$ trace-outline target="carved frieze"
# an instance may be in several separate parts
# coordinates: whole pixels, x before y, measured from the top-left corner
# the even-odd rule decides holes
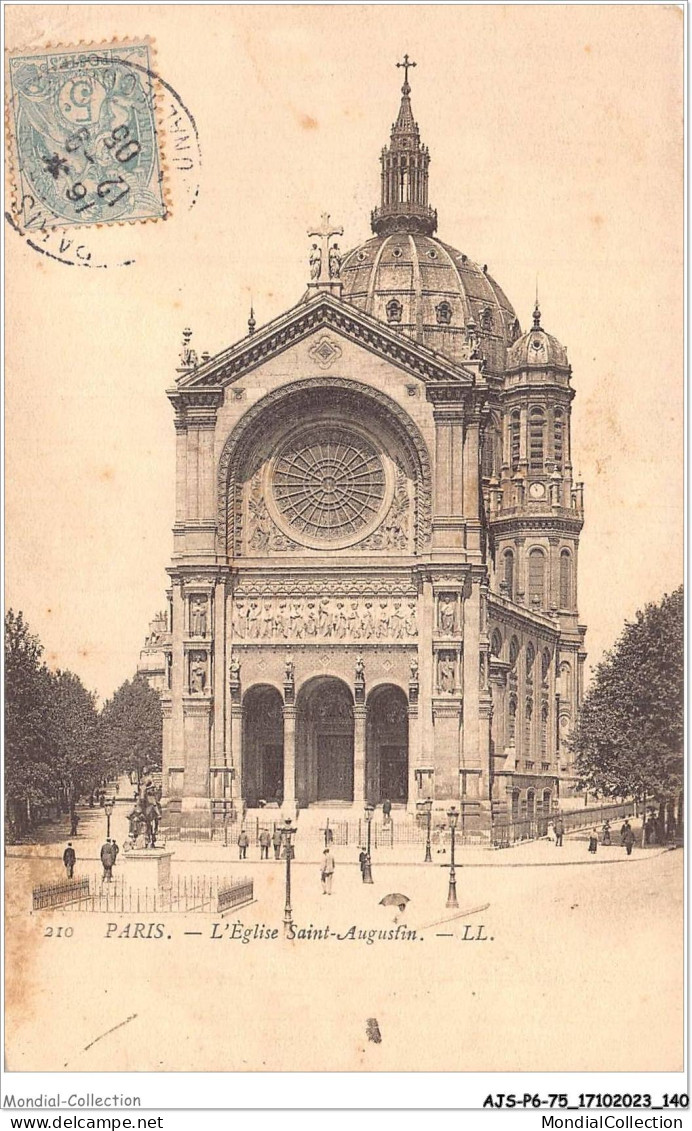
[[[233,637],[239,641],[303,641],[307,643],[328,640],[347,642],[363,640],[411,640],[417,636],[416,599],[405,600],[398,597],[344,597],[339,598],[298,596],[291,598],[275,595],[262,598],[236,594],[233,611]]]

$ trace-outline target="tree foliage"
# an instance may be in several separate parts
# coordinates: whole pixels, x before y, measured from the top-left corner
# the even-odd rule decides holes
[[[684,602],[682,586],[657,604],[648,604],[625,629],[613,648],[596,668],[591,685],[584,699],[573,740],[577,758],[576,766],[583,788],[607,796],[642,796],[671,797],[682,789],[684,726]]]
[[[144,676],[138,674],[130,681],[126,681],[104,705],[101,715],[101,739],[106,761],[112,772],[136,772],[139,783],[144,770],[161,767],[162,733],[162,715],[159,695],[149,684]]]

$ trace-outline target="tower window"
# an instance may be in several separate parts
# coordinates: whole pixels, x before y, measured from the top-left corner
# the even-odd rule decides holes
[[[571,556],[569,550],[562,550],[560,557],[560,608],[567,609],[571,607],[572,570],[571,569]]]
[[[511,459],[511,466],[513,472],[518,469],[520,458],[520,436],[521,424],[520,413],[517,411],[512,413],[510,421]]]
[[[545,608],[545,556],[542,550],[535,548],[529,552],[528,569],[528,584],[530,605],[540,608]]]
[[[547,757],[548,716],[548,706],[544,704],[541,711],[541,751],[542,761],[546,761]]]
[[[509,652],[509,664],[511,669],[515,668],[519,653],[519,644],[516,636],[511,638]]]
[[[570,702],[572,695],[572,671],[570,663],[564,660],[559,667],[561,685],[560,692],[560,697],[563,702]]]
[[[542,408],[533,408],[530,413],[529,432],[529,465],[531,471],[542,471],[544,466],[545,417]]]
[[[499,658],[502,650],[502,636],[497,628],[493,632],[491,642],[491,654],[495,657]]]
[[[532,725],[533,703],[530,697],[525,701],[524,728],[524,745],[523,754],[525,759],[531,759],[531,735]]]
[[[564,418],[561,410],[556,410],[554,414],[554,458],[558,470],[562,470],[564,465]]]
[[[544,649],[542,654],[541,671],[542,683],[547,685],[551,662],[551,655],[549,649]]]
[[[516,720],[517,702],[515,696],[510,696],[509,701],[508,724],[508,736],[511,742],[515,739],[516,733]]]
[[[526,671],[528,676],[531,673],[535,658],[535,650],[533,645],[530,641],[526,650]]]
[[[504,555],[504,579],[507,589],[507,595],[512,601],[514,598],[514,555],[511,550],[507,550]]]
[[[491,478],[496,472],[495,466],[496,434],[493,424],[489,423],[484,433],[483,437],[481,459],[481,469],[483,478]]]
[[[400,323],[402,319],[402,314],[403,308],[401,303],[397,299],[393,298],[386,305],[386,309],[387,321],[390,323]]]

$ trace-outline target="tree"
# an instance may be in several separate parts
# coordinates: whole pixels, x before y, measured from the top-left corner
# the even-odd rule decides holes
[[[643,611],[637,611],[635,622],[627,622],[622,635],[595,670],[592,683],[584,699],[572,742],[577,755],[576,767],[583,788],[605,796],[655,796],[661,803],[680,794],[683,780],[684,688],[684,600],[682,586],[657,604],[648,604]]]
[[[153,690],[144,676],[138,674],[130,681],[126,681],[104,705],[100,719],[102,744],[107,764],[112,772],[136,772],[138,785],[145,770],[161,766],[162,735],[162,712],[158,693]]]
[[[31,822],[31,808],[46,802],[52,797],[53,785],[49,762],[50,754],[47,738],[46,711],[50,695],[50,675],[41,660],[43,649],[39,639],[31,633],[21,611],[16,614],[10,608],[5,615],[5,800],[10,835],[20,836]]]
[[[60,800],[74,818],[75,804],[80,794],[92,791],[103,775],[103,760],[100,745],[100,734],[94,694],[86,690],[78,676],[68,671],[59,671],[50,675],[50,694],[46,716],[50,763]]]

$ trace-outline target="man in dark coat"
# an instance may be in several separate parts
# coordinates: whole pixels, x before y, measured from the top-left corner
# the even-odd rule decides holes
[[[635,837],[629,822],[626,822],[625,827],[623,825],[622,842],[626,849],[627,855],[631,855],[633,846],[635,842]]]
[[[275,825],[272,837],[272,843],[274,850],[274,855],[276,860],[280,859],[281,848],[283,839],[281,829],[279,825]]]
[[[72,845],[69,841],[63,855],[63,861],[66,871],[68,879],[72,879],[76,862],[76,854]]]
[[[70,836],[76,836],[78,827],[79,819],[76,813],[73,813],[71,817],[71,823]]]
[[[556,847],[561,847],[563,842],[564,830],[565,832],[564,825],[562,818],[558,815],[554,823],[555,841]]]
[[[249,837],[245,829],[242,829],[238,837],[239,857],[240,861],[246,859],[247,850],[249,843]]]
[[[259,836],[259,842],[261,850],[261,860],[268,860],[269,848],[271,842],[271,838],[268,829],[262,829]]]
[[[103,845],[100,852],[100,856],[104,871],[103,878],[103,882],[112,882],[112,869],[115,862],[115,854],[113,850],[113,846],[109,838]]]
[[[383,816],[385,823],[389,821],[391,815],[392,805],[391,800],[385,799],[382,804],[382,808]]]

